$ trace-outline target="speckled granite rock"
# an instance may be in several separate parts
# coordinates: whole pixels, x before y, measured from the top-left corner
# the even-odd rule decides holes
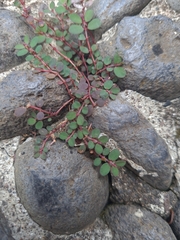
[[[10,235],[12,234],[10,229],[8,225],[8,222],[5,217],[3,213],[2,212],[1,207],[0,209],[0,239],[3,240],[14,240],[14,238]]]
[[[180,59],[180,55],[178,51],[180,44],[179,36],[180,32],[179,22],[174,22],[170,19],[164,16],[158,16],[147,19],[148,18],[140,18],[138,15],[133,17],[125,17],[118,25],[113,35],[106,41],[102,41],[99,45],[103,55],[107,54],[113,56],[116,51],[122,54],[127,72],[127,76],[119,81],[118,83],[122,90],[125,89],[130,89],[138,92],[144,95],[160,101],[165,101],[179,97],[180,97],[180,78],[179,74],[180,70],[179,63]]]
[[[94,1],[94,2],[91,7],[93,10],[95,14],[101,21],[101,28],[96,31],[95,34],[97,38],[100,38],[102,34],[103,33],[110,28],[115,25],[115,23],[119,22],[123,17],[128,16],[136,15],[152,0],[143,0],[145,1],[137,0],[128,0],[124,1],[118,0],[97,0],[99,1]]]
[[[180,200],[179,200],[175,208],[174,209],[174,217],[171,225],[170,225],[175,235],[178,240],[180,239]]]
[[[147,182],[155,188],[162,190],[167,190],[171,184],[172,178],[172,161],[166,144],[162,138],[160,137],[152,126],[141,114],[138,110],[129,104],[125,101],[124,101],[119,95],[115,101],[110,101],[107,105],[102,108],[96,109],[90,119],[93,125],[100,129],[111,137],[116,141],[118,146],[124,153],[128,158],[134,162],[133,170]]]
[[[110,228],[112,229],[113,235],[113,240],[120,240],[118,239],[125,240],[129,239],[140,240],[153,240],[157,239],[164,240],[177,240],[167,222],[162,219],[161,217],[156,214],[150,212],[145,209],[138,206],[128,205],[109,205],[106,209],[104,216],[105,220]]]
[[[61,105],[67,101],[69,97],[66,93],[65,89],[62,85],[58,85],[58,80],[48,81],[44,75],[40,74],[33,74],[33,71],[16,71],[10,74],[1,81],[0,82],[0,102],[1,100],[0,109],[0,140],[10,138],[30,132],[33,128],[27,125],[27,120],[29,115],[27,111],[27,113],[20,117],[15,117],[14,112],[17,107],[26,106],[27,103],[35,104],[38,99],[43,99],[44,103],[43,108],[48,110],[52,108],[54,112],[58,110]],[[63,115],[63,110],[61,113],[61,118]]]
[[[112,177],[112,184],[110,192],[110,199],[113,203],[126,204],[136,204],[141,206],[163,217],[164,218],[168,218],[170,215],[170,209],[174,209],[175,206],[178,200],[175,194],[171,191],[160,191],[152,187],[136,175],[133,172],[126,168],[122,168],[118,177]]]
[[[0,8],[0,24],[1,28],[0,41],[1,42],[0,47],[0,72],[2,72],[6,71],[19,64],[23,62],[26,59],[23,57],[17,57],[15,53],[15,48],[14,50],[15,45],[21,42],[22,42],[24,36],[28,34],[29,36],[33,36],[34,35],[32,31],[28,25],[19,17],[17,13],[3,8]]]
[[[178,0],[167,0],[167,2],[171,7],[172,9],[178,12],[180,12],[180,1]]]
[[[100,177],[98,171],[92,167],[92,160],[78,153],[76,149],[70,149],[62,142],[58,141],[52,146],[47,158],[46,161],[39,159],[33,159],[34,149],[33,141],[30,139],[20,145],[16,153],[15,162],[15,180],[18,194],[24,207],[26,208],[32,219],[45,229],[51,231],[56,234],[70,234],[81,230],[91,224],[99,215],[107,202],[109,191],[108,177]]]

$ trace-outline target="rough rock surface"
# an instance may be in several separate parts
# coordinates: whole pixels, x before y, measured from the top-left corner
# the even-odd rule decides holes
[[[95,110],[90,120],[93,124],[95,126],[100,129],[111,137],[116,141],[118,146],[125,154],[128,158],[134,162],[130,165],[133,167],[134,172],[136,168],[136,171],[144,180],[150,184],[155,188],[162,190],[167,190],[171,184],[172,178],[172,174],[171,169],[172,167],[171,158],[169,154],[168,148],[164,140],[160,137],[152,126],[141,114],[137,109],[130,105],[119,96],[115,101],[110,101],[107,105],[102,108],[99,108]]]
[[[161,217],[156,214],[150,212],[145,209],[138,206],[128,205],[109,205],[106,209],[104,217],[105,217],[105,220],[112,230],[114,235],[113,240],[120,240],[118,239],[125,240],[129,239],[140,240],[150,240],[154,239],[169,240],[177,240],[167,222],[164,221]]]
[[[175,208],[174,207],[174,212],[175,212],[172,224],[170,225],[174,233],[178,240],[180,239],[180,201],[178,201],[178,202]]]
[[[171,7],[173,9],[178,12],[180,12],[180,1],[178,0],[167,0],[167,2]]]
[[[10,229],[8,225],[8,222],[5,217],[1,209],[0,210],[0,239],[3,240],[12,240],[15,238],[12,238],[11,234],[12,234]]]
[[[10,74],[0,82],[0,97],[1,101],[0,108],[0,139],[6,139],[26,133],[30,132],[33,128],[27,125],[27,121],[29,114],[29,112],[20,117],[14,116],[14,112],[17,107],[26,106],[27,103],[35,104],[38,99],[42,99],[44,102],[43,109],[56,111],[68,100],[68,96],[63,86],[58,85],[57,80],[48,81],[44,75],[40,74],[33,74],[32,71],[17,71]]]
[[[137,0],[128,0],[124,1],[118,0],[105,0],[107,1],[101,0],[97,0],[99,1],[94,1],[92,6],[90,7],[93,9],[95,16],[99,18],[101,21],[101,28],[98,29],[95,34],[97,38],[100,38],[102,34],[103,33],[126,16],[130,16],[135,15],[141,12],[141,10],[152,0],[143,0],[145,1]]]
[[[164,16],[158,16],[147,19],[136,16],[134,17],[125,17],[118,25],[113,35],[106,41],[101,41],[99,45],[101,49],[102,54],[107,54],[113,56],[116,51],[122,55],[126,70],[127,70],[127,76],[119,81],[119,86],[123,89],[130,89],[138,92],[144,95],[160,101],[165,101],[180,97],[180,79],[179,75],[180,69],[179,65],[180,55],[177,51],[180,47],[180,39],[179,41],[180,28],[178,22],[174,22],[170,19]]]
[[[113,203],[126,204],[137,204],[165,218],[169,217],[170,213],[170,209],[174,209],[175,206],[178,200],[175,194],[171,191],[160,191],[156,189],[155,189],[145,182],[131,171],[130,170],[126,168],[122,168],[120,172],[119,177],[112,177],[112,186],[110,192],[110,199]]]
[[[0,26],[1,30],[0,39],[1,44],[0,45],[0,72],[4,72],[21,63],[24,61],[24,57],[17,57],[14,49],[15,45],[21,42],[22,42],[24,36],[28,34],[29,36],[33,36],[33,33],[29,26],[23,21],[21,17],[19,17],[17,13],[3,8],[0,8]]]
[[[32,219],[44,228],[51,231],[56,234],[70,234],[81,230],[91,224],[99,215],[103,209],[107,201],[109,194],[109,188],[108,177],[100,177],[97,170],[92,167],[92,160],[78,153],[76,149],[70,149],[62,142],[58,141],[52,146],[47,158],[46,161],[39,159],[34,159],[33,154],[34,150],[33,140],[29,139],[18,148],[15,159],[15,180],[18,194],[24,207],[26,208]]]

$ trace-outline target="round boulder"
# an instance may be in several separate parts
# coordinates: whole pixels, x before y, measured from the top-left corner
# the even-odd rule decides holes
[[[33,156],[34,148],[34,144],[33,140],[29,138],[18,148],[15,158],[15,178],[17,193],[20,198],[22,203],[28,212],[32,219],[45,229],[51,231],[56,234],[71,234],[81,230],[93,222],[100,214],[107,202],[109,194],[109,186],[108,177],[101,177],[97,169],[93,169],[92,160],[82,154],[77,153],[77,149],[71,149],[66,146],[66,144],[59,141],[52,145],[45,161],[39,158],[35,159]]]

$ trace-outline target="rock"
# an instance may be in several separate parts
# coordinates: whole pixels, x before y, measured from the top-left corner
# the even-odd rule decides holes
[[[21,17],[19,17],[18,13],[2,8],[0,8],[0,24],[1,28],[0,41],[1,42],[0,47],[0,72],[3,72],[8,70],[17,65],[18,65],[24,61],[26,59],[23,57],[17,57],[14,48],[17,44],[22,42],[25,35],[29,35],[31,38],[33,35],[33,33],[29,26],[23,21]]]
[[[167,2],[173,10],[178,11],[176,12],[180,12],[180,1],[178,0],[167,0]]]
[[[18,148],[15,158],[15,179],[17,191],[22,203],[28,212],[32,219],[45,229],[51,231],[56,234],[70,234],[81,230],[93,222],[99,215],[103,209],[107,201],[109,193],[109,188],[108,177],[100,177],[98,170],[93,168],[91,159],[82,154],[77,153],[77,149],[69,149],[64,142],[57,141],[51,148],[48,154],[46,161],[39,159],[34,159],[33,155],[34,149],[33,139],[29,139]]]
[[[96,32],[97,38],[100,38],[102,34],[113,26],[126,16],[130,16],[135,15],[141,12],[141,10],[152,0],[143,0],[145,1],[137,0],[128,0],[124,1],[118,0],[105,0],[107,1],[101,0],[97,0],[99,1],[94,1],[91,7],[93,9],[95,16],[99,18],[101,21],[101,28],[99,28]]]
[[[148,183],[155,188],[162,190],[167,190],[171,184],[172,178],[172,161],[168,151],[168,148],[164,140],[160,137],[152,126],[137,109],[132,106],[125,101],[124,101],[119,95],[115,101],[111,101],[102,108],[97,108],[94,112],[92,116],[89,121],[103,132],[116,141],[118,146],[131,161],[130,163],[134,171],[140,176]]]
[[[160,101],[166,101],[180,97],[180,84],[179,69],[180,55],[177,50],[180,46],[179,34],[180,30],[179,22],[174,22],[170,19],[164,16],[159,16],[148,18],[140,18],[139,16],[125,17],[119,24],[111,38],[100,42],[100,50],[103,55],[109,55],[113,56],[116,51],[123,56],[123,59],[127,73],[125,78],[120,79],[118,83],[122,90],[125,89],[130,89],[138,92],[144,95]]]
[[[114,236],[113,240],[120,240],[118,239],[125,240],[129,239],[140,240],[150,240],[154,239],[167,240],[177,240],[167,222],[162,219],[161,217],[156,214],[150,212],[145,209],[138,206],[128,205],[109,205],[106,209],[104,216],[105,220],[110,228],[111,228]]]
[[[56,111],[68,100],[68,96],[65,89],[62,85],[58,85],[58,79],[51,81],[47,80],[46,77],[41,74],[33,74],[32,71],[14,71],[1,81],[0,82],[0,102],[1,100],[0,109],[0,140],[11,138],[31,131],[35,128],[28,126],[27,121],[30,112],[20,117],[15,117],[14,112],[17,107],[26,106],[26,104],[30,102],[33,104],[39,99],[41,99],[45,102],[43,108],[49,110]],[[62,110],[61,117],[64,115]]]
[[[3,240],[14,240],[14,238],[10,235],[12,234],[10,229],[8,225],[8,223],[1,209],[0,210],[0,239]]]
[[[180,200],[179,200],[175,208],[174,209],[175,215],[174,213],[174,218],[171,220],[173,220],[171,225],[170,225],[177,239],[180,239]]]
[[[170,209],[173,209],[178,201],[176,195],[171,191],[160,191],[156,189],[155,189],[145,182],[131,171],[130,170],[126,168],[122,168],[118,177],[113,177],[112,175],[112,186],[110,192],[110,198],[111,202],[115,203],[124,204],[136,204],[141,206],[159,215],[164,218],[168,218],[170,215]]]

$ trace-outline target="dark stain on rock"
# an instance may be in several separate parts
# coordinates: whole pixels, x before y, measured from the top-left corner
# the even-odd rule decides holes
[[[163,51],[160,44],[157,44],[153,46],[152,49],[153,53],[157,56],[158,56],[163,53]]]

